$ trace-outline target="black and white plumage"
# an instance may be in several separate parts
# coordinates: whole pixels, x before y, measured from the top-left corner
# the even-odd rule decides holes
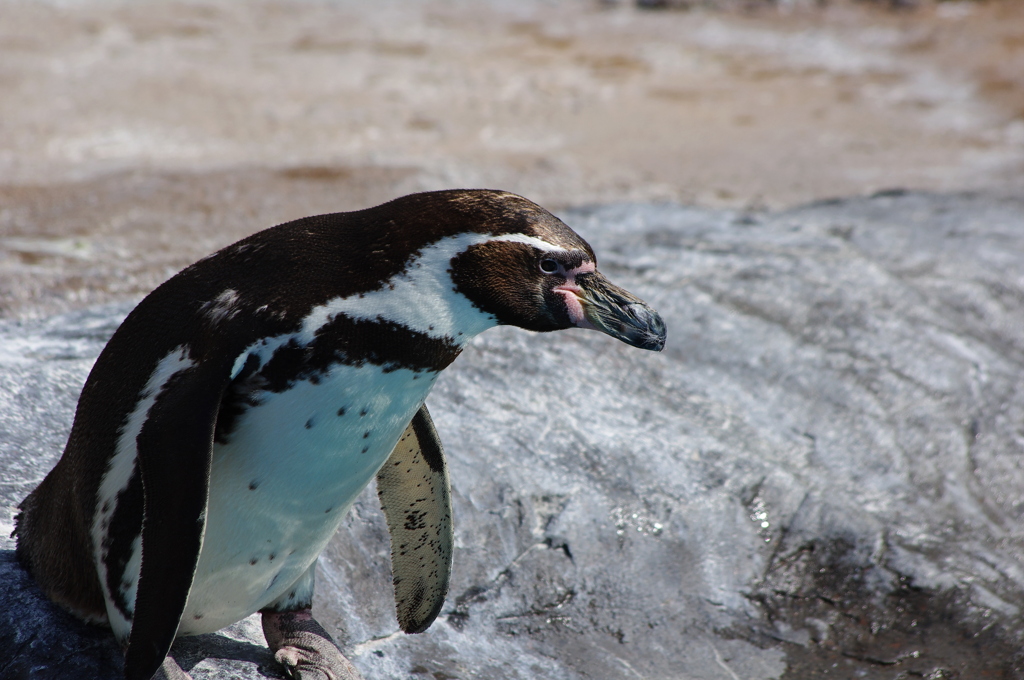
[[[51,598],[88,621],[107,622],[126,649],[126,676],[131,680],[150,678],[158,671],[175,636],[211,632],[261,610],[268,640],[280,659],[303,666],[289,650],[315,648],[309,616],[316,559],[358,494],[375,475],[391,533],[397,609],[402,629],[424,631],[437,615],[448,589],[452,543],[449,490],[443,452],[423,402],[439,372],[449,365],[473,336],[500,323],[542,332],[577,327],[597,329],[640,348],[661,350],[666,333],[661,319],[649,307],[599,274],[591,247],[557,218],[524,198],[503,192],[477,190],[417,193],[368,210],[301,219],[255,234],[196,263],[157,288],[128,316],[97,360],[82,393],[68,444],[58,465],[22,504],[17,527],[18,555]],[[339,678],[355,673],[338,666]]]

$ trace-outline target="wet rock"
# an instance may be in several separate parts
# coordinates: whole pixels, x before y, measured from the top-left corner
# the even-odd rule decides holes
[[[1024,202],[963,195],[937,196],[896,191],[865,198],[824,202],[781,213],[716,212],[670,205],[618,205],[568,211],[563,218],[593,243],[603,271],[650,302],[669,324],[669,344],[661,355],[641,352],[585,331],[540,335],[502,328],[483,334],[440,380],[429,402],[451,466],[457,541],[452,591],[438,621],[422,635],[399,634],[392,606],[386,525],[371,488],[361,497],[319,563],[316,614],[341,641],[367,678],[624,678],[1021,677],[1024,480],[1024,399],[1019,382],[1024,353]],[[75,397],[93,358],[128,306],[95,309],[0,329],[0,522],[9,530],[15,504],[57,459],[72,416]],[[41,666],[81,638],[81,664],[117,666],[105,638],[42,603],[8,552],[3,554],[1,647],[17,635],[20,667],[0,665],[0,677],[24,677],[29,649]],[[254,619],[225,634],[184,641],[175,649],[183,665],[198,677],[276,677]]]

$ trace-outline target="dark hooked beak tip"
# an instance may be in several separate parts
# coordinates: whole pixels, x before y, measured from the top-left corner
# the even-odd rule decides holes
[[[599,273],[595,272],[582,279],[577,297],[582,306],[584,319],[577,321],[576,325],[599,331],[637,348],[661,352],[666,343],[666,326],[660,315],[640,299],[623,289],[611,283]]]
[[[655,351],[660,351],[664,348],[667,334],[665,323],[657,312],[642,304],[629,304],[624,307],[624,311],[634,321],[624,327],[620,339],[637,348]]]

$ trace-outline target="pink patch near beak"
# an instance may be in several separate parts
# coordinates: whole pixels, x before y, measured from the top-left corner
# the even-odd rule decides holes
[[[586,317],[580,298],[583,291],[575,282],[575,278],[578,274],[595,272],[597,266],[592,262],[586,262],[578,267],[559,273],[566,278],[566,282],[554,288],[553,291],[563,296],[571,322],[577,327],[591,329],[596,329]]]

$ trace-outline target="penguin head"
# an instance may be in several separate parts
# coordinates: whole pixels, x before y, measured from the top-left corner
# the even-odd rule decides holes
[[[588,243],[556,217],[520,196],[504,195],[524,203],[515,220],[517,231],[502,233],[482,243],[476,243],[452,258],[450,272],[457,291],[473,302],[479,309],[494,316],[498,323],[540,332],[553,331],[576,327],[600,331],[635,347],[660,351],[665,345],[666,327],[659,314],[637,297],[611,282],[598,271],[596,256]]]

